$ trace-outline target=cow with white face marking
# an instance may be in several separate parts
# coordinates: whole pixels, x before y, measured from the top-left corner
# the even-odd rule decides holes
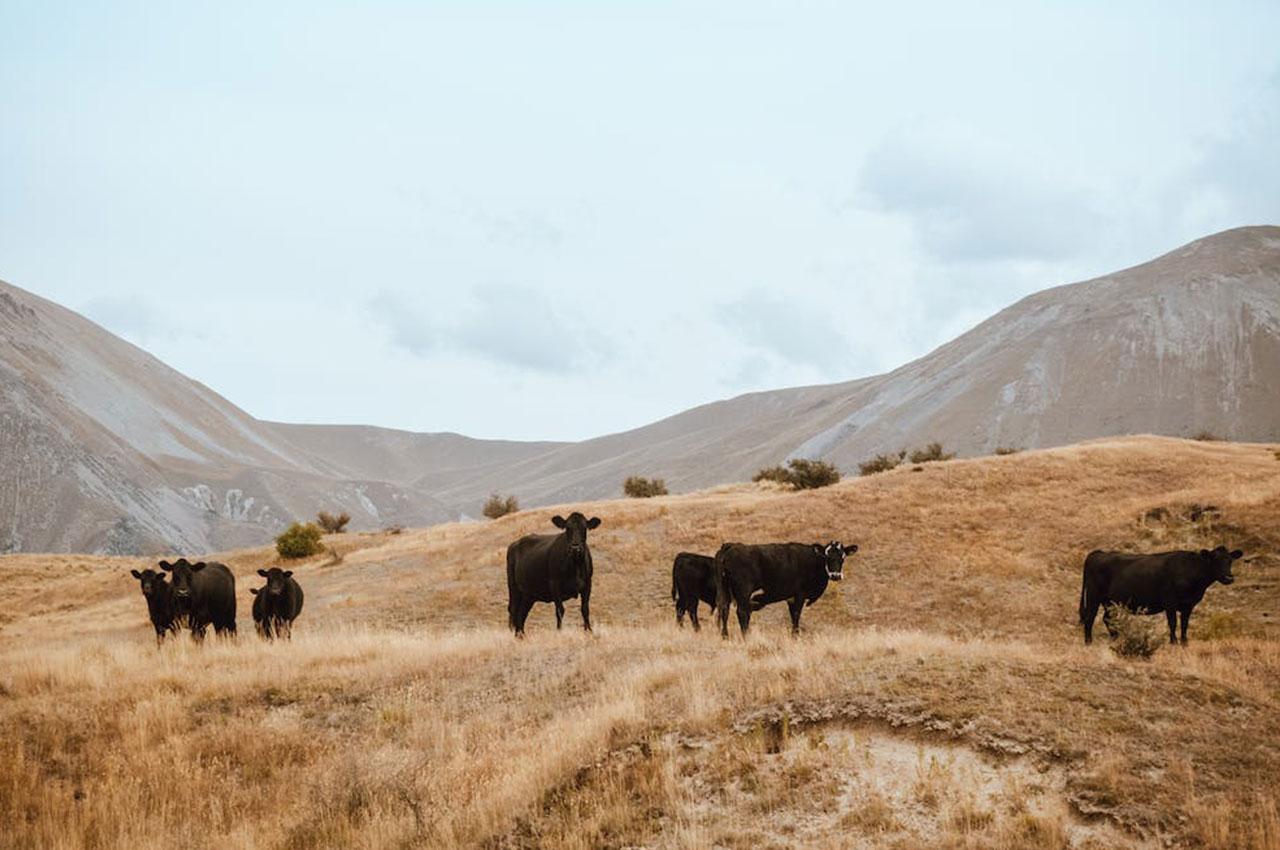
[[[801,614],[805,606],[813,604],[825,591],[829,582],[842,580],[845,557],[857,551],[857,545],[832,541],[827,544],[786,543],[755,545],[731,543],[722,545],[715,559],[715,577],[717,584],[717,615],[723,636],[727,636],[729,603],[734,602],[742,635],[747,635],[751,613],[777,601],[787,601],[790,612],[793,634],[798,634]]]

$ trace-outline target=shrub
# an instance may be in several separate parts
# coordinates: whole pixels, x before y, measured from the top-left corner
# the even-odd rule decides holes
[[[344,512],[337,515],[336,516],[325,511],[320,511],[317,516],[317,523],[322,530],[326,533],[343,533],[351,518],[350,515]]]
[[[518,501],[514,495],[509,495],[504,498],[495,492],[489,496],[482,509],[482,513],[486,518],[495,519],[519,511]]]
[[[949,460],[955,458],[955,453],[945,453],[942,444],[938,442],[932,442],[923,449],[918,449],[910,453],[909,459],[911,463],[916,464]]]
[[[1219,441],[1219,437],[1207,430],[1202,430],[1193,436],[1192,439],[1198,441]]]
[[[823,461],[800,458],[795,458],[788,462],[793,485],[797,489],[814,489],[831,485],[837,483],[840,479],[840,474],[836,467]]]
[[[768,481],[790,485],[792,484],[791,477],[787,469],[779,465],[771,467],[761,468],[752,479],[753,482]]]
[[[870,460],[859,464],[859,471],[861,475],[865,476],[891,470],[900,465],[905,458],[907,453],[905,449],[895,455],[891,454],[879,454]]]
[[[1000,456],[1005,456],[1015,454],[1021,452],[1023,448],[1017,447],[996,447],[993,454]]]
[[[387,526],[383,529],[385,533],[392,535],[400,535],[403,531],[403,527],[397,524]]]
[[[324,549],[321,542],[322,532],[318,526],[310,523],[303,525],[295,522],[286,531],[276,538],[276,548],[280,557],[288,559],[304,558],[318,553]]]
[[[623,491],[626,496],[633,498],[644,498],[656,496],[667,495],[668,491],[662,478],[649,479],[634,475],[628,477],[623,483]]]
[[[1120,605],[1111,605],[1108,610],[1110,625],[1117,635],[1111,645],[1111,650],[1121,657],[1150,659],[1165,641],[1160,631],[1151,629],[1150,621]],[[1160,622],[1165,622],[1161,617]]]
[[[752,480],[756,482],[763,481],[771,481],[787,484],[796,489],[815,489],[837,483],[840,479],[840,473],[835,466],[824,461],[801,458],[793,458],[788,463],[787,469],[781,466],[768,467],[759,470]]]

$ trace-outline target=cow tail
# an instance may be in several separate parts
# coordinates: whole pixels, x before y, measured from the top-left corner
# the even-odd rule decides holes
[[[507,553],[508,604],[509,624],[509,628],[513,630],[516,628],[515,615],[516,602],[514,566],[513,554],[509,546]]]
[[[716,589],[716,613],[717,621],[722,627],[727,623],[729,604],[729,592],[728,583],[723,564],[718,557],[713,565],[714,577]]]

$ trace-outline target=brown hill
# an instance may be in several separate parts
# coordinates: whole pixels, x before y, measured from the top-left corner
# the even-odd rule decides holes
[[[239,581],[241,638],[196,648],[183,638],[157,651],[130,568],[147,562],[116,557],[12,555],[0,563],[0,813],[2,846],[191,847],[955,847],[1055,848],[1187,846],[1273,850],[1280,845],[1276,764],[1280,756],[1280,558],[1280,448],[1142,437],[903,469],[800,494],[747,484],[681,496],[575,505],[604,518],[593,537],[596,635],[555,631],[549,606],[537,606],[522,644],[505,630],[503,547],[522,532],[548,529],[550,509],[402,533],[332,536],[342,560],[326,554],[294,568],[308,601],[290,644],[266,645],[253,636],[246,613],[256,570],[274,559],[265,548],[225,554]],[[713,551],[721,540],[824,540],[834,536],[860,543],[843,581],[805,612],[805,635],[792,641],[780,605],[761,611],[749,642],[676,630],[670,599],[670,559],[678,550]],[[1192,620],[1189,648],[1162,648],[1150,662],[1118,659],[1102,644],[1084,648],[1075,619],[1082,557],[1094,547],[1154,550],[1222,544],[1248,550],[1234,585],[1212,587]]]

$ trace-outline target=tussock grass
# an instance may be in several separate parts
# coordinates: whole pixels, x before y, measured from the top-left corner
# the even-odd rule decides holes
[[[1280,763],[1280,644],[1276,637],[1280,485],[1271,453],[1255,446],[1142,438],[932,465],[922,473],[871,476],[800,494],[741,484],[703,493],[575,506],[605,519],[590,539],[595,558],[594,635],[554,630],[549,605],[535,608],[524,643],[506,633],[504,545],[523,533],[549,530],[553,508],[519,512],[488,522],[330,538],[331,553],[293,567],[308,596],[291,642],[263,643],[249,628],[247,578],[277,557],[270,548],[221,553],[239,578],[241,636],[234,641],[171,641],[156,650],[128,559],[75,556],[6,556],[0,567],[0,847],[599,847],[844,847],[853,834],[867,846],[1020,847],[1153,846],[1161,840],[1219,848],[1278,848],[1276,763]],[[1137,663],[1082,644],[1075,615],[1083,555],[1093,548],[1141,549],[1211,540],[1249,551],[1235,586],[1212,588],[1191,622],[1191,645]],[[833,540],[858,542],[843,581],[806,613],[802,637],[788,637],[783,608],[764,610],[746,643],[677,631],[670,621],[670,557],[682,549],[712,553],[723,540]],[[1215,506],[1191,520],[1188,505]]]

